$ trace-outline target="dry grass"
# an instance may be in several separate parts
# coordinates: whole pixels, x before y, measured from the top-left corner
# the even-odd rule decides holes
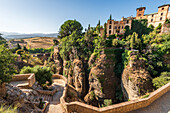
[[[54,39],[56,38],[48,37],[36,37],[32,38],[23,39],[25,43],[26,41],[27,43],[28,44],[24,43],[18,43],[22,46],[27,46],[27,48],[48,48],[52,46],[53,46],[53,39]],[[17,39],[14,41],[19,41],[22,39]]]

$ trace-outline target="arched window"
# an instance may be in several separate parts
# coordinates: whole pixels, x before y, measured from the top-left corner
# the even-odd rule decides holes
[[[112,21],[110,21],[110,24],[112,24]]]
[[[160,20],[162,20],[162,17],[160,17]]]
[[[109,36],[111,34],[111,30],[109,30]]]
[[[111,29],[111,25],[109,25],[109,29]]]

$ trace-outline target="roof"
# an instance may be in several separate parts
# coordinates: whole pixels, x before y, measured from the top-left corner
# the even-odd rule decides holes
[[[170,6],[170,4],[165,4],[158,7],[158,8],[166,6]]]
[[[144,15],[149,15],[158,14],[156,11],[155,13],[147,14]]]
[[[142,9],[146,9],[146,7],[140,7],[135,10]]]

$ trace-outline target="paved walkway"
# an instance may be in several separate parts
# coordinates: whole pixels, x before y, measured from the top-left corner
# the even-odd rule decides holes
[[[57,86],[57,91],[53,96],[53,101],[51,102],[50,103],[48,107],[46,109],[45,113],[64,113],[64,111],[61,105],[60,104],[60,97],[62,96],[65,84],[65,82],[61,79],[53,79],[54,83],[53,84],[56,88]]]
[[[10,82],[13,86],[17,87],[24,86],[28,86],[28,84],[29,86],[28,81],[12,81],[14,82]]]
[[[134,111],[128,112],[131,113],[170,113],[170,91],[167,92],[167,93],[162,96],[158,99],[148,106],[144,108],[139,109]]]

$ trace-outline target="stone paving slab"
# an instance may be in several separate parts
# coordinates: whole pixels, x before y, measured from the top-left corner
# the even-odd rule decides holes
[[[29,85],[28,82],[29,81],[14,81],[9,83],[16,87],[20,86],[24,86]]]
[[[148,106],[147,107],[136,110],[129,112],[127,113],[170,113],[170,91],[167,92],[167,93],[162,96],[158,99]]]

